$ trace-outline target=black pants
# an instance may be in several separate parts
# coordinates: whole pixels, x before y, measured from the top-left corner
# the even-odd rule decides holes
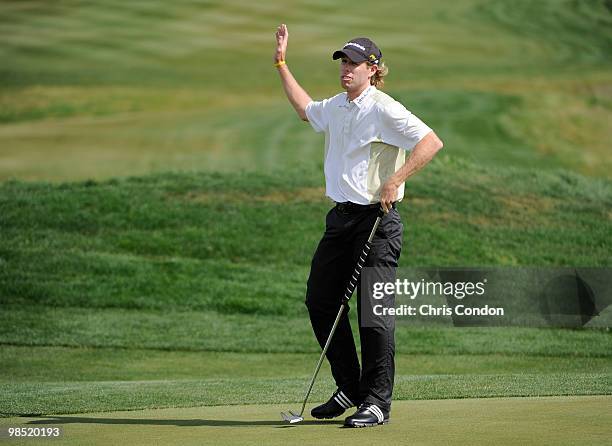
[[[377,209],[368,209],[344,214],[336,206],[328,212],[326,219],[326,229],[314,255],[307,285],[306,303],[315,335],[320,345],[324,346],[340,307],[342,297],[352,273],[377,217]],[[393,318],[386,318],[383,325],[375,327],[364,327],[359,313],[362,366],[361,370],[347,312],[348,308],[341,318],[327,353],[333,376],[338,387],[355,402],[374,403],[386,411],[390,410],[395,371],[394,360],[395,347],[394,334],[395,324]],[[393,209],[381,220],[364,267],[387,266],[394,272],[401,252],[403,227],[397,210]],[[360,311],[361,290],[358,284],[357,293],[358,314]]]

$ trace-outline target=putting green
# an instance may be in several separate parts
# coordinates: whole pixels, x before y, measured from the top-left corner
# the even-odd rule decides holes
[[[612,396],[575,396],[569,397],[513,398],[403,401],[394,402],[390,424],[373,428],[353,429],[340,428],[342,420],[318,421],[309,418],[294,426],[280,421],[279,411],[298,408],[296,404],[276,405],[216,406],[192,408],[180,408],[34,417],[2,418],[0,424],[4,436],[8,426],[62,426],[62,440],[54,440],[52,444],[85,445],[128,444],[203,445],[263,444],[270,445],[303,444],[351,444],[355,441],[377,444],[443,445],[450,444],[536,444],[540,445],[585,444],[609,444],[612,433],[610,418],[612,411]],[[28,444],[42,440],[12,440],[6,444]]]

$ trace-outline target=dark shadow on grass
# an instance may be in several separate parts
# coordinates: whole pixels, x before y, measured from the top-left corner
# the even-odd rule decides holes
[[[296,424],[289,424],[281,420],[275,421],[268,420],[256,421],[224,420],[184,419],[152,419],[122,418],[107,418],[56,416],[50,416],[28,422],[27,424],[88,424],[133,425],[188,426],[238,427],[243,426],[272,426],[282,428],[293,427],[299,425],[326,425],[343,424],[342,420],[305,420]]]

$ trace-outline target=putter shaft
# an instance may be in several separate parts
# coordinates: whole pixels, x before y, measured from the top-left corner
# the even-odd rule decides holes
[[[330,344],[334,333],[345,308],[345,304],[343,303],[340,308],[333,325],[324,347],[317,364],[312,378],[309,385],[299,416],[303,416],[304,409],[312,389],[317,376]]]

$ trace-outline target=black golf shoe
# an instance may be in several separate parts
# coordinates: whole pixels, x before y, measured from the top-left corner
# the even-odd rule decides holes
[[[314,418],[323,419],[335,418],[341,415],[349,408],[357,405],[354,401],[349,398],[345,393],[338,389],[327,402],[312,409],[311,414]]]
[[[363,403],[354,414],[346,418],[344,425],[346,427],[367,427],[385,424],[389,422],[389,413],[383,410],[378,406],[373,404]]]

